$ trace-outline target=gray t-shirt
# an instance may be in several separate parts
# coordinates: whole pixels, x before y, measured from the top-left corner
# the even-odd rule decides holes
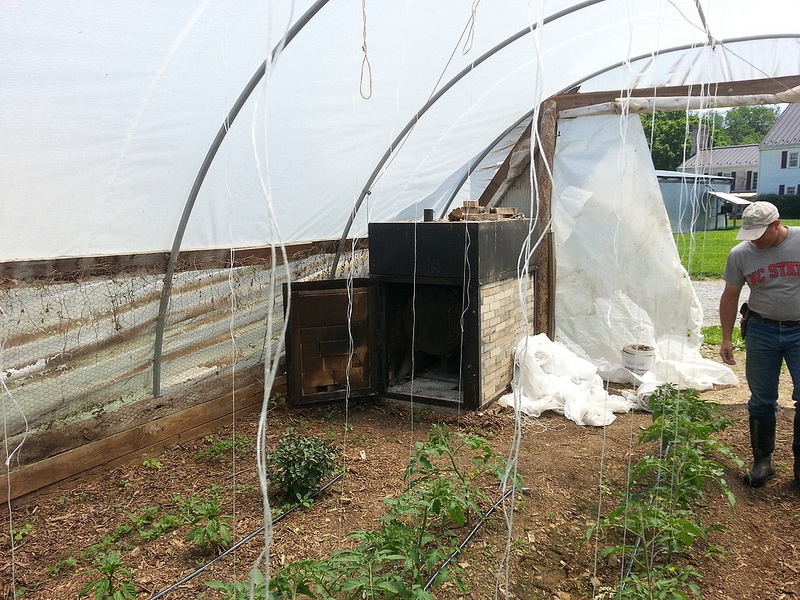
[[[787,238],[779,245],[760,250],[748,241],[741,242],[730,251],[722,278],[728,283],[741,288],[746,282],[750,289],[748,304],[751,309],[765,317],[776,320],[800,320],[800,228],[789,227]]]

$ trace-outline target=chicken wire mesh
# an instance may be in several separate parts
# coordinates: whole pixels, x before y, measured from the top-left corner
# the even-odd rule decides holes
[[[0,289],[0,377],[2,384],[3,439],[7,457],[15,456],[11,466],[40,458],[13,451],[31,434],[56,431],[76,423],[93,423],[102,418],[106,430],[120,430],[152,419],[153,379],[153,358],[155,331],[164,274],[141,272],[71,281],[7,281]],[[280,326],[269,336],[267,330],[268,310],[278,325],[283,321],[282,285],[286,280],[286,268],[260,264],[233,268],[184,271],[175,274],[166,323],[161,369],[161,392],[172,413],[209,399],[197,391],[210,382],[234,388],[236,374],[258,367],[277,342]],[[292,281],[327,278],[331,256],[318,254],[289,261]],[[345,256],[341,273],[360,275],[366,270],[366,252],[360,251]],[[86,441],[93,441],[93,433],[85,432]]]

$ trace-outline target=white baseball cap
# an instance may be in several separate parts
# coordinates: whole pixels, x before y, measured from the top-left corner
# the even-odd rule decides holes
[[[743,210],[742,217],[742,225],[736,239],[741,240],[750,241],[758,239],[766,230],[769,225],[775,221],[779,220],[780,216],[776,206],[769,202],[763,201],[758,201],[752,203]]]

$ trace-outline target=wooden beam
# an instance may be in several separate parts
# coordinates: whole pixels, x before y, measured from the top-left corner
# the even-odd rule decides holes
[[[625,90],[615,90],[580,93],[569,93],[554,97],[558,111],[612,102],[621,97],[688,97],[705,96],[719,99],[729,96],[751,96],[765,94],[777,94],[788,91],[800,86],[800,75],[766,79],[748,80],[730,82],[710,83],[702,85],[672,86]]]
[[[553,184],[551,175],[556,143],[558,106],[554,100],[550,99],[542,103],[537,127],[538,136],[531,141],[531,145],[538,145],[538,151],[535,155],[534,166],[536,170],[538,218],[539,228],[536,233],[544,235],[538,251],[536,271],[534,277],[534,288],[535,300],[533,323],[535,333],[545,332],[552,340],[555,334],[555,288],[556,284],[554,236],[550,224],[552,213],[552,194]]]
[[[122,255],[67,258],[56,259],[0,262],[0,283],[16,280],[45,279],[69,281],[93,277],[110,277],[121,273],[144,270],[161,274],[165,271],[169,257],[167,252]],[[258,264],[270,264],[272,260],[272,248],[268,246],[235,249],[225,248],[181,252],[176,270],[181,271],[225,268]],[[314,242],[289,244],[285,248],[290,259],[321,254],[334,254],[339,241],[323,240]],[[360,239],[355,241],[357,249],[367,248],[368,240]],[[276,249],[278,260],[282,262],[281,249]]]
[[[486,207],[505,192],[512,180],[530,164],[530,139],[532,128],[531,122],[514,145],[478,200],[479,206]],[[525,151],[524,155],[520,156],[524,146]]]
[[[58,483],[63,483],[122,464],[141,460],[142,454],[156,452],[177,442],[194,439],[212,432],[232,421],[232,393],[179,412],[153,421],[24,467],[11,471],[0,476],[0,503],[4,503]],[[260,383],[235,391],[235,417],[242,417],[258,411],[262,405],[263,387]],[[283,391],[274,386],[272,392]]]
[[[81,445],[97,441],[149,422],[171,415],[223,396],[230,395],[231,389],[231,379],[225,376],[210,378],[209,380],[158,398],[146,398],[113,411],[103,412],[97,416],[27,435],[17,457],[19,466],[25,466],[74,449]],[[258,382],[263,378],[263,365],[254,365],[245,369],[237,370],[236,377],[237,387],[245,388]],[[276,386],[285,385],[285,374],[276,378]]]

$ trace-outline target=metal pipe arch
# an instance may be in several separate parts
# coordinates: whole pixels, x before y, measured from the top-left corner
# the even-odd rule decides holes
[[[163,284],[156,326],[153,365],[153,397],[161,396],[161,368],[166,317],[178,255],[187,224],[201,187],[213,161],[232,124],[266,72],[266,59],[258,68],[237,99],[219,129],[198,172],[186,202],[173,242]],[[462,70],[434,94],[406,125],[392,142],[375,167],[354,206],[339,242],[331,270],[331,278],[335,275],[346,239],[355,218],[372,185],[391,156],[422,116],[448,91],[472,70],[510,44],[537,29],[537,23],[521,30],[495,46]],[[274,61],[280,53],[329,0],[317,0],[286,33],[272,51],[270,60]],[[479,159],[470,164],[465,175],[454,190],[446,206],[445,211],[476,166],[507,133],[534,112],[530,111],[485,148]],[[567,87],[559,93],[563,93],[591,79],[621,66],[652,57],[652,52],[635,58],[626,60],[597,71]],[[542,21],[543,25],[606,0],[586,0],[586,1],[548,16]],[[721,44],[753,40],[799,36],[775,34],[775,35],[746,37],[717,41]],[[658,52],[662,54],[693,48],[698,44],[688,44]]]
[[[515,127],[532,115],[534,111],[529,111],[488,145],[479,155],[480,159],[470,162],[467,170],[454,189],[440,215],[442,219],[463,185],[483,158]],[[654,53],[647,53],[626,60],[620,61],[597,71],[564,87],[554,95],[559,96],[592,79],[618,68],[643,60],[654,57]],[[377,167],[372,177],[355,206],[338,246],[330,276],[335,278],[335,272],[344,242],[357,212],[366,195],[370,193],[368,189],[383,164]],[[725,40],[715,40],[715,45],[721,45],[770,39],[783,39],[800,38],[800,34],[773,34],[769,35],[737,37]],[[693,43],[678,46],[659,51],[657,55],[667,54],[707,46],[708,44],[697,44]],[[404,130],[401,135],[405,135],[422,114],[430,107],[427,103],[425,109],[417,113],[417,117]],[[528,31],[522,31],[508,39],[514,41]],[[391,147],[384,156],[384,163],[391,151]],[[452,79],[448,84],[447,89],[455,83]],[[462,72],[457,77],[462,77],[466,73]],[[595,0],[592,4],[604,0]],[[436,99],[442,96],[439,94]]]
[[[475,68],[504,48],[537,29],[539,23],[530,25],[505,39],[486,52],[452,78],[423,105],[390,144],[372,172],[355,203],[344,229],[336,249],[330,273],[330,278],[335,278],[338,265],[347,237],[357,214],[367,195],[372,194],[370,189],[388,160],[403,140],[424,114],[449,90]],[[541,20],[543,26],[577,11],[607,0],[587,0],[579,4],[557,12]]]
[[[153,397],[161,397],[161,370],[163,351],[164,332],[166,324],[166,318],[177,259],[188,222],[199,192],[214,159],[232,124],[255,89],[266,73],[267,60],[264,60],[242,91],[224,120],[211,144],[198,172],[186,202],[175,234],[165,274],[157,317],[153,359]],[[273,49],[270,56],[270,64],[276,60],[279,54],[323,7],[327,4],[328,0],[317,0],[287,31],[284,36]]]

